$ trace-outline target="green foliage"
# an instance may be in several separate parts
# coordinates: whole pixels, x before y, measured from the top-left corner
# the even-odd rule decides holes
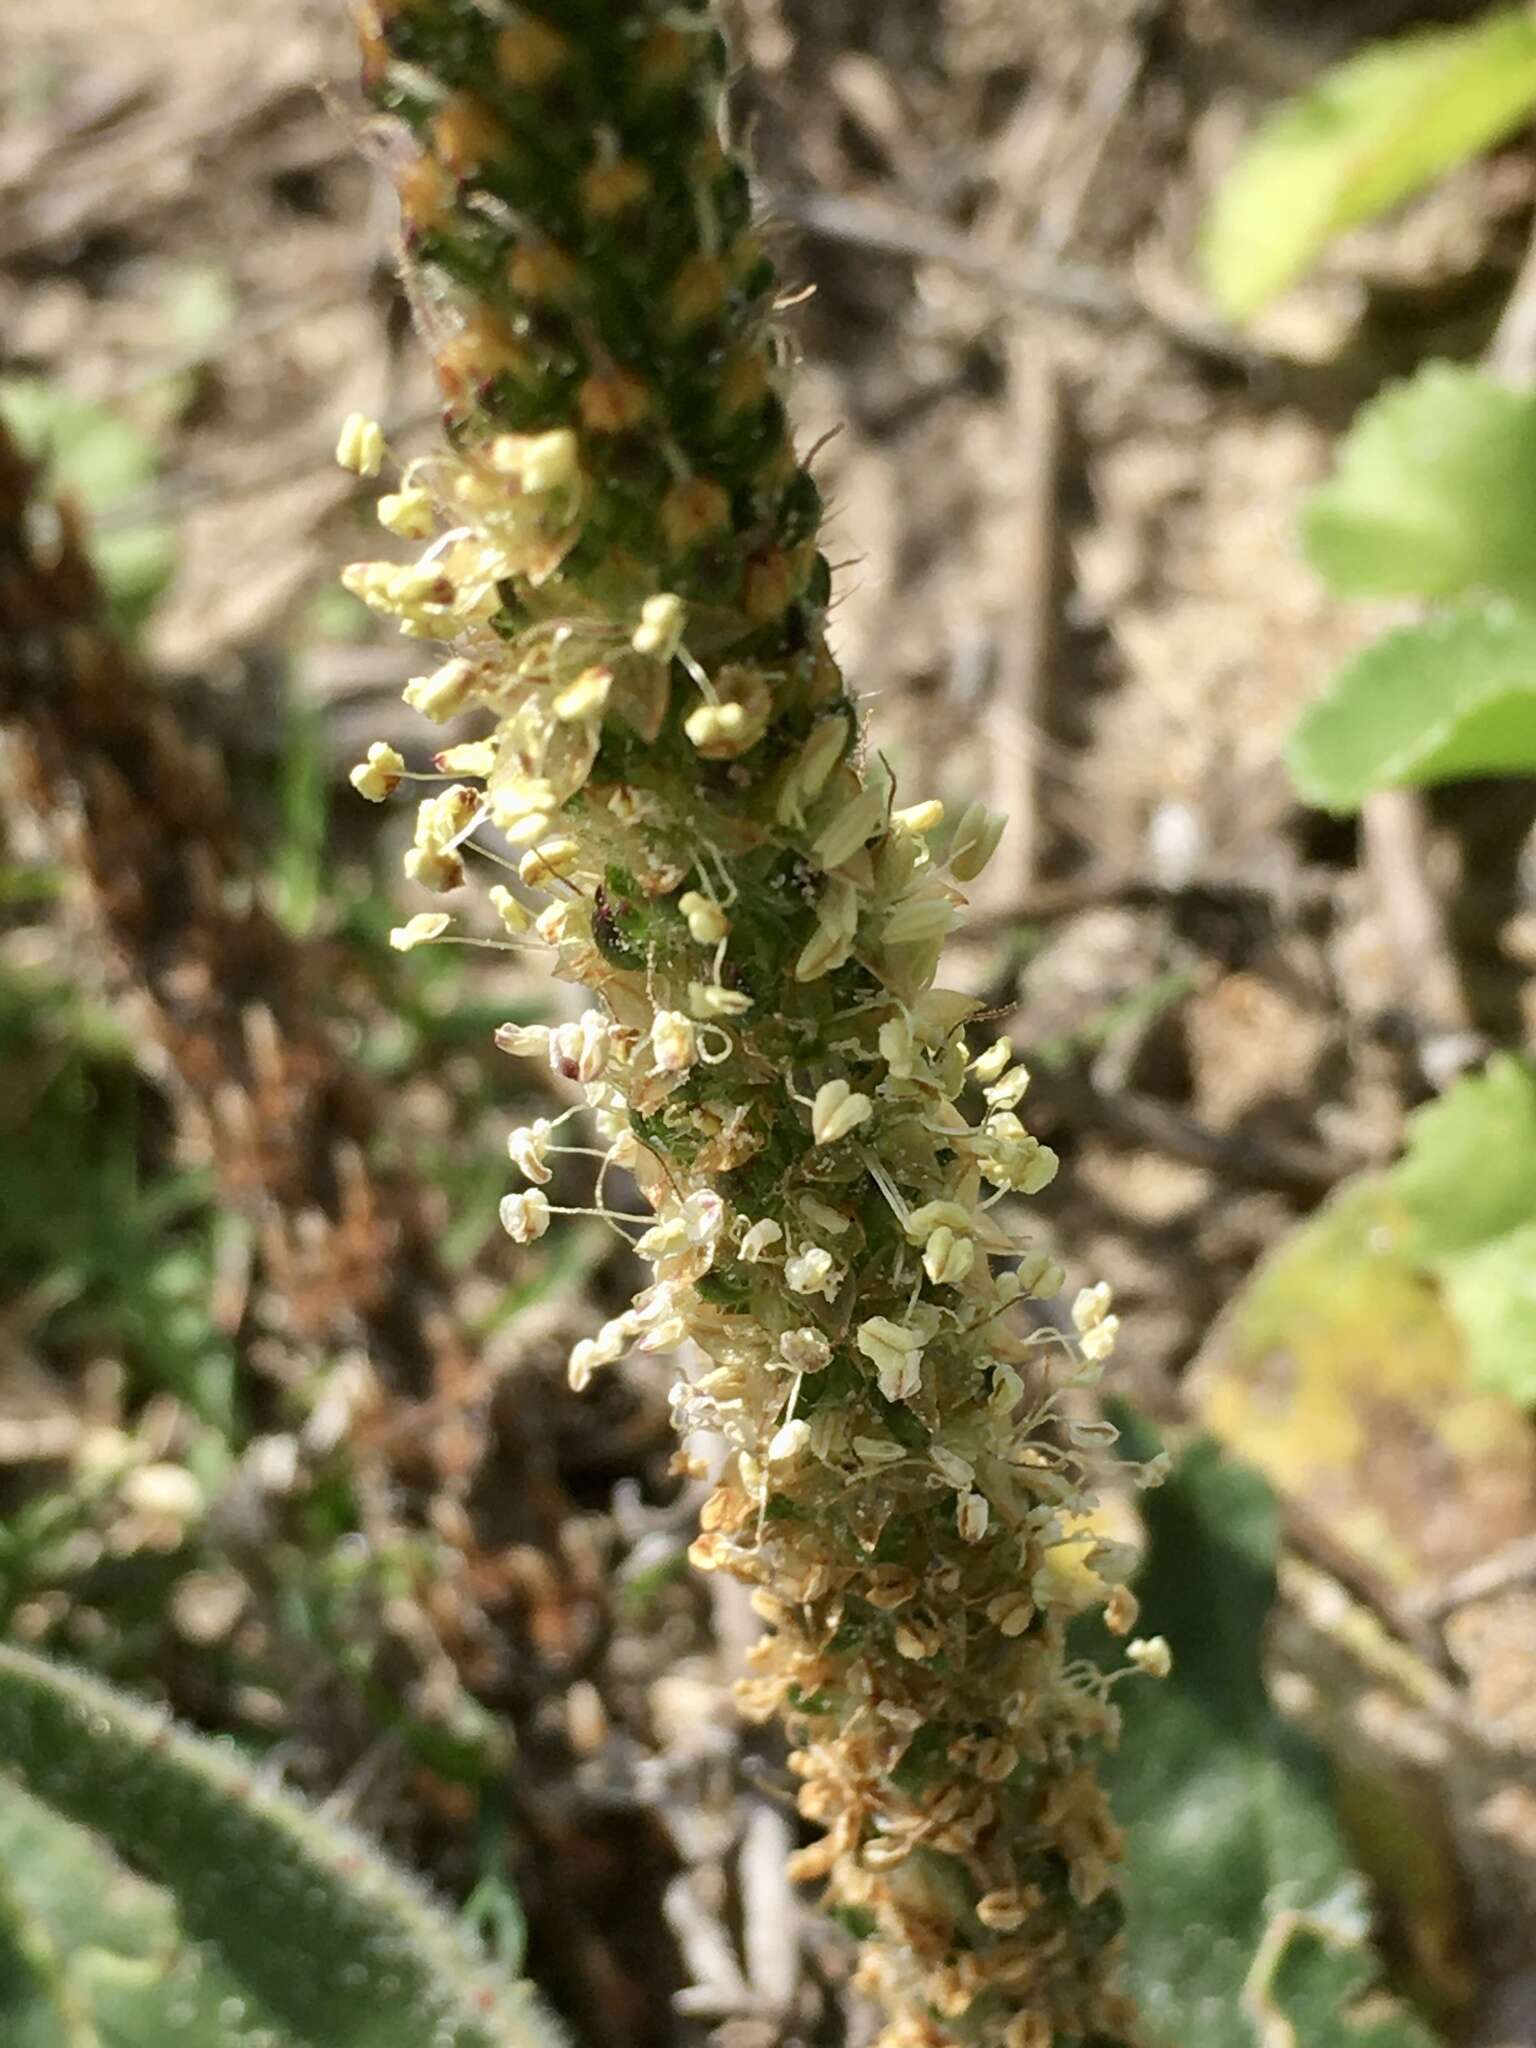
[[[1498,1388],[1527,1405],[1536,1405],[1536,1222],[1530,1222],[1445,1264],[1445,1286],[1450,1306],[1465,1335],[1474,1369],[1481,1383]]]
[[[1308,557],[1334,590],[1345,596],[1361,594],[1445,599],[1492,591],[1536,603],[1536,394],[1505,388],[1474,367],[1432,361],[1361,409],[1341,445],[1334,474],[1310,499],[1304,527]]]
[[[1487,1467],[1510,1451],[1512,1415],[1485,1396],[1536,1405],[1536,1068],[1501,1054],[1412,1118],[1405,1156],[1388,1172],[1357,1175],[1272,1252],[1229,1312],[1212,1348],[1219,1363],[1206,1377],[1203,1413],[1221,1438],[1253,1457],[1288,1495],[1307,1500],[1346,1488],[1359,1511],[1358,1526],[1377,1528],[1387,1546],[1372,1567],[1399,1577],[1418,1540],[1391,1500],[1370,1501],[1369,1438],[1358,1418],[1372,1412],[1379,1426],[1443,1438],[1442,1476],[1475,1499]]]
[[[313,710],[295,704],[289,710],[277,792],[280,810],[279,831],[273,857],[274,900],[277,913],[295,936],[304,937],[316,926],[324,894],[329,817],[328,766],[325,753],[323,719]]]
[[[1427,32],[1369,47],[1327,73],[1312,89],[1281,107],[1262,127],[1217,197],[1202,236],[1201,261],[1208,287],[1224,311],[1236,320],[1248,317],[1307,271],[1331,237],[1384,212],[1457,165],[1514,132],[1536,108],[1536,18],[1523,8],[1503,9],[1470,26]]]
[[[226,1435],[234,1429],[234,1357],[228,1341],[214,1326],[209,1311],[216,1232],[201,1179],[189,1173],[146,1174],[141,1157],[143,1102],[126,1043],[105,1011],[73,991],[32,977],[0,976],[0,1294],[8,1300],[31,1299],[34,1337],[69,1351],[106,1340],[148,1388],[170,1391]]]
[[[1300,719],[1289,748],[1290,769],[1303,797],[1336,812],[1353,812],[1377,789],[1432,785],[1465,777],[1536,773],[1536,613],[1500,602],[1497,606],[1468,607],[1392,632],[1345,666]]]
[[[28,453],[47,458],[53,482],[63,493],[76,495],[88,511],[102,516],[133,497],[152,481],[156,466],[154,448],[148,437],[120,410],[82,400],[37,379],[0,379],[0,416]],[[144,519],[99,527],[92,541],[92,554],[119,622],[129,629],[140,625],[175,572],[175,537],[164,522]]]
[[[1500,1054],[1480,1073],[1462,1078],[1445,1096],[1419,1110],[1411,1120],[1408,1152],[1392,1174],[1395,1191],[1417,1226],[1415,1248],[1423,1258],[1445,1258],[1478,1248],[1536,1218],[1536,1071],[1519,1058]]]
[[[1127,1830],[1126,1901],[1130,1988],[1140,2004],[1148,2040],[1168,2048],[1257,2048],[1292,2039],[1313,2048],[1434,2048],[1434,2038],[1417,2019],[1379,1993],[1362,1886],[1349,1866],[1321,1757],[1268,1704],[1261,1667],[1261,1636],[1274,1598],[1278,1519],[1270,1492],[1255,1472],[1226,1460],[1211,1439],[1200,1439],[1184,1452],[1169,1483],[1145,1502],[1149,1547],[1138,1586],[1144,1631],[1168,1637],[1176,1661],[1167,1681],[1140,1683],[1126,1706],[1120,1747],[1106,1767],[1115,1813]]]
[[[1338,592],[1465,600],[1446,614],[1393,631],[1343,668],[1299,723],[1290,751],[1291,770],[1304,797],[1336,811],[1353,811],[1372,791],[1401,786],[1425,786],[1461,777],[1536,772],[1536,395],[1508,391],[1473,369],[1432,363],[1364,409],[1344,442],[1335,476],[1312,497],[1304,526],[1310,559]]]
[[[0,1841],[5,1849],[0,1931],[0,2012],[9,2022],[4,2039],[42,2048],[157,2048],[180,2038],[199,2048],[552,2048],[559,2035],[524,1991],[494,1974],[457,1929],[363,1838],[260,1782],[234,1752],[177,1730],[168,1721],[96,1681],[0,1646],[0,1750],[22,1789],[0,1780]]]
[[[1481,1074],[1463,1079],[1444,1098],[1419,1112],[1413,1121],[1408,1152],[1393,1174],[1394,1187],[1413,1221],[1412,1252],[1443,1284],[1449,1309],[1463,1332],[1473,1373],[1480,1384],[1506,1393],[1525,1404],[1536,1404],[1536,1069],[1510,1055],[1500,1055]]]

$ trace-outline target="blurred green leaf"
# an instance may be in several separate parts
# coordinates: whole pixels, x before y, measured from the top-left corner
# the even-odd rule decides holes
[[[213,1221],[201,1178],[185,1173],[144,1174],[140,1160],[140,1103],[127,1045],[116,1031],[104,1029],[94,1007],[66,989],[0,977],[0,1298],[32,1300],[35,1336],[67,1348],[106,1341],[147,1384],[180,1394],[198,1415],[227,1436],[235,1427],[235,1371],[232,1347],[211,1321]]]
[[[1208,286],[1221,308],[1233,319],[1245,319],[1303,274],[1332,237],[1389,209],[1450,169],[1514,132],[1536,107],[1536,19],[1524,7],[1499,11],[1470,26],[1431,31],[1369,47],[1327,73],[1310,91],[1286,103],[1266,121],[1219,192],[1204,229],[1199,256]]]
[[[1449,1302],[1466,1338],[1475,1375],[1481,1384],[1498,1388],[1526,1405],[1536,1405],[1536,1220],[1448,1264],[1445,1278]]]
[[[1408,1151],[1393,1172],[1393,1188],[1413,1220],[1412,1251],[1442,1279],[1449,1308],[1463,1335],[1475,1381],[1525,1404],[1536,1404],[1536,1068],[1510,1054],[1497,1055],[1480,1074],[1467,1076],[1412,1119]]]
[[[1183,1453],[1169,1482],[1144,1500],[1149,1544],[1138,1586],[1144,1633],[1166,1635],[1175,1655],[1170,1679],[1135,1682],[1118,1750],[1105,1764],[1112,1802],[1126,1833],[1127,1985],[1140,2006],[1148,2039],[1163,2048],[1263,2048],[1288,2036],[1272,2030],[1284,2018],[1309,2048],[1435,2048],[1435,2037],[1413,2015],[1380,1995],[1363,1888],[1349,1866],[1322,1758],[1269,1706],[1261,1669],[1261,1636],[1274,1599],[1278,1520],[1273,1498],[1257,1473],[1226,1459],[1212,1439],[1199,1439]]]
[[[1342,442],[1333,475],[1311,495],[1304,519],[1305,548],[1314,566],[1338,593],[1450,598],[1481,590],[1536,602],[1536,393],[1509,390],[1473,367],[1432,361],[1361,408]]]
[[[1353,812],[1374,791],[1397,787],[1429,786],[1458,778],[1536,773],[1536,613],[1503,602],[1465,608],[1390,633],[1342,669],[1305,713],[1292,738],[1287,758],[1298,789],[1306,800],[1339,813]]]
[[[1498,1054],[1480,1072],[1464,1076],[1440,1098],[1418,1110],[1410,1120],[1407,1152],[1392,1174],[1393,1189],[1415,1224],[1414,1251],[1428,1262],[1479,1247],[1536,1218],[1536,1068],[1511,1054]]]
[[[163,305],[168,327],[183,348],[211,350],[229,328],[239,307],[230,271],[219,263],[189,263],[179,266],[167,280],[163,290]]]
[[[113,1858],[86,1828],[61,1820],[4,1775],[0,1775],[0,1868],[6,1893],[0,1920],[9,1919],[16,1946],[31,1964],[31,1982],[17,1983],[5,1970],[0,1935],[0,2011],[6,2048],[164,2048],[171,2025],[190,2043],[239,2041],[255,2048],[263,2025],[274,2048],[292,2037],[275,2032],[269,2013],[256,2011],[247,1988],[186,1934],[169,1896]],[[232,2029],[220,2019],[234,2009],[255,2026]]]
[[[0,413],[26,450],[47,462],[52,486],[77,495],[88,510],[99,515],[130,499],[152,481],[157,467],[153,442],[120,411],[80,399],[38,379],[0,379]],[[176,565],[175,540],[168,524],[147,519],[95,531],[91,553],[116,614],[127,629],[139,627],[170,580]]]
[[[329,825],[329,787],[323,719],[315,709],[295,704],[289,709],[279,782],[280,830],[273,860],[277,912],[289,929],[302,938],[313,929],[323,900]]]

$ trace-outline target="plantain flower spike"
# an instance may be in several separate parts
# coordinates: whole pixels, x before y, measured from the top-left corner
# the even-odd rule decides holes
[[[408,871],[431,890],[459,893],[483,873],[495,943],[545,944],[591,1005],[579,1025],[504,1028],[501,1045],[554,1066],[642,1197],[653,1285],[571,1359],[579,1388],[634,1349],[679,1356],[678,1427],[725,1438],[732,1454],[703,1517],[694,1564],[746,1580],[767,1627],[739,1689],[744,1712],[787,1722],[802,1814],[819,1831],[793,1867],[866,1932],[858,1982],[887,2012],[881,2048],[1111,2048],[1132,2026],[1117,1988],[1116,1836],[1091,1761],[1116,1728],[1109,1684],[1066,1648],[1073,1618],[1110,1598],[1120,1553],[1090,1538],[1104,1449],[1060,1414],[1064,1391],[1094,1379],[1117,1325],[1097,1291],[1060,1332],[1009,1310],[1063,1284],[1059,1267],[1011,1239],[997,1204],[1038,1192],[1057,1163],[1015,1114],[1027,1077],[1005,1048],[972,1062],[968,1000],[934,985],[943,938],[1003,826],[977,805],[946,836],[936,802],[899,808],[825,639],[831,575],[818,545],[821,496],[795,451],[781,386],[777,275],[756,231],[744,164],[722,141],[727,50],[702,0],[368,0],[361,30],[368,96],[403,132],[394,160],[407,276],[435,345],[446,442],[393,479],[379,511],[396,555],[350,569],[347,586],[429,648],[407,696],[429,721],[475,717],[476,732],[438,758],[461,778],[421,805]],[[520,1244],[547,1230],[555,1125],[516,1135],[504,1223]],[[363,796],[384,799],[402,769],[380,748],[357,775]],[[348,422],[342,458],[366,474],[381,451],[366,423]],[[395,943],[423,943],[448,921],[438,910],[410,918]]]

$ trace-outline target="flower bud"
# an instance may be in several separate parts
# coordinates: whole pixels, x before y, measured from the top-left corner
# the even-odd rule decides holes
[[[823,1084],[818,1091],[812,1110],[812,1127],[815,1144],[822,1145],[836,1143],[848,1135],[872,1115],[872,1104],[867,1096],[852,1091],[847,1080],[835,1079]]]
[[[1003,814],[990,814],[983,804],[974,801],[962,815],[949,850],[948,865],[950,873],[960,882],[973,881],[982,873],[995,852],[1007,823]]]
[[[514,1242],[520,1245],[527,1245],[542,1237],[550,1227],[551,1211],[547,1198],[537,1188],[529,1192],[509,1194],[502,1199],[499,1208],[500,1224]]]
[[[336,460],[341,467],[363,477],[375,477],[381,468],[385,452],[383,432],[377,422],[355,411],[346,417],[341,428],[336,448]]]
[[[652,1027],[651,1042],[657,1068],[662,1072],[684,1073],[696,1063],[698,1056],[696,1027],[693,1021],[681,1012],[665,1010],[658,1013]]]
[[[782,1359],[796,1372],[813,1373],[824,1369],[831,1361],[832,1352],[830,1343],[820,1331],[810,1326],[784,1332],[779,1341],[779,1352]]]
[[[717,902],[698,891],[690,890],[680,898],[678,906],[687,924],[691,937],[700,945],[715,945],[727,937],[730,929],[729,920]]]
[[[349,775],[350,785],[369,801],[381,802],[396,791],[405,772],[405,760],[391,745],[376,741],[369,748],[366,760],[352,769]]]
[[[390,945],[395,951],[408,952],[441,936],[453,921],[447,913],[420,913],[411,918],[405,925],[391,929],[389,936]]]

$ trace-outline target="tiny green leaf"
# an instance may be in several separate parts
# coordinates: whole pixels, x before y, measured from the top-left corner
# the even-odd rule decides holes
[[[1411,1120],[1408,1150],[1392,1174],[1393,1191],[1415,1224],[1412,1253],[1429,1263],[1479,1248],[1536,1219],[1536,1069],[1512,1055],[1499,1054],[1480,1072],[1463,1078],[1441,1098],[1419,1110]]]
[[[1474,1374],[1483,1385],[1496,1388],[1527,1405],[1536,1405],[1536,1221],[1528,1222],[1502,1237],[1447,1264],[1444,1280],[1451,1308],[1464,1333]]]
[[[1344,595],[1403,595],[1442,600],[1482,589],[1536,602],[1536,393],[1509,390],[1475,368],[1433,361],[1362,408],[1342,443],[1334,475],[1310,497],[1303,529],[1309,559],[1335,590]]]
[[[1536,612],[1501,601],[1485,606],[1468,606],[1391,633],[1341,669],[1299,721],[1287,752],[1292,775],[1304,799],[1339,813],[1354,812],[1373,791],[1403,786],[1427,786],[1460,778],[1536,773]]]
[[[1206,223],[1199,255],[1208,288],[1231,318],[1245,319],[1302,275],[1333,236],[1380,214],[1518,128],[1536,106],[1536,17],[1520,8],[1502,10],[1473,25],[1423,33],[1369,47],[1332,70],[1310,91],[1286,103],[1264,124],[1223,186]]]

